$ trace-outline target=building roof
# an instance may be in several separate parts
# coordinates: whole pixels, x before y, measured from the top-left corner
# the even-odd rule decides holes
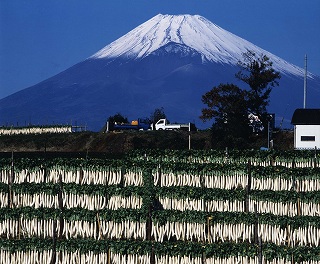
[[[294,125],[320,125],[320,109],[296,109],[292,117],[292,119],[291,123]]]

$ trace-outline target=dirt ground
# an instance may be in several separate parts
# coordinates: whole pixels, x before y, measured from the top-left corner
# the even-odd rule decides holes
[[[40,152],[44,151],[53,152],[93,152],[116,153],[120,154],[135,149],[189,149],[189,134],[190,136],[190,144],[192,149],[212,149],[210,130],[207,131],[188,132],[184,131],[131,131],[103,133],[89,132],[81,132],[66,134],[56,134],[24,135],[0,136],[0,152]],[[293,131],[280,131],[273,134],[274,148],[280,150],[293,149]],[[267,147],[267,138],[264,136],[253,136],[250,148],[257,149],[261,147]]]

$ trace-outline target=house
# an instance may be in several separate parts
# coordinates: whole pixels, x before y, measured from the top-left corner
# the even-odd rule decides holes
[[[309,149],[320,148],[320,109],[296,109],[292,117],[292,121],[291,122],[294,126],[294,149]]]

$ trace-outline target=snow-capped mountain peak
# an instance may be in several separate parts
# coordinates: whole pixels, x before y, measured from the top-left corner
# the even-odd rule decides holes
[[[274,68],[285,74],[292,74],[302,76],[304,74],[302,69],[283,60],[267,51],[262,49],[246,40],[231,33],[225,30],[199,15],[166,15],[158,14],[105,47],[89,58],[96,59],[123,57],[131,59],[140,59],[148,56],[155,51],[169,43],[173,43],[182,44],[195,50],[201,54],[203,62],[207,61],[235,65],[238,61],[242,59],[242,54],[250,50],[259,55],[264,54],[268,56],[274,64]]]

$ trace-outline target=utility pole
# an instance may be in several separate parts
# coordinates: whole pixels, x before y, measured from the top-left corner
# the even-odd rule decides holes
[[[191,147],[191,123],[187,124],[189,125],[189,130],[188,128],[189,134],[188,138],[189,148],[190,151]]]
[[[306,108],[306,104],[307,88],[307,54],[305,54],[305,67],[304,82],[304,98],[303,107],[304,109]]]

